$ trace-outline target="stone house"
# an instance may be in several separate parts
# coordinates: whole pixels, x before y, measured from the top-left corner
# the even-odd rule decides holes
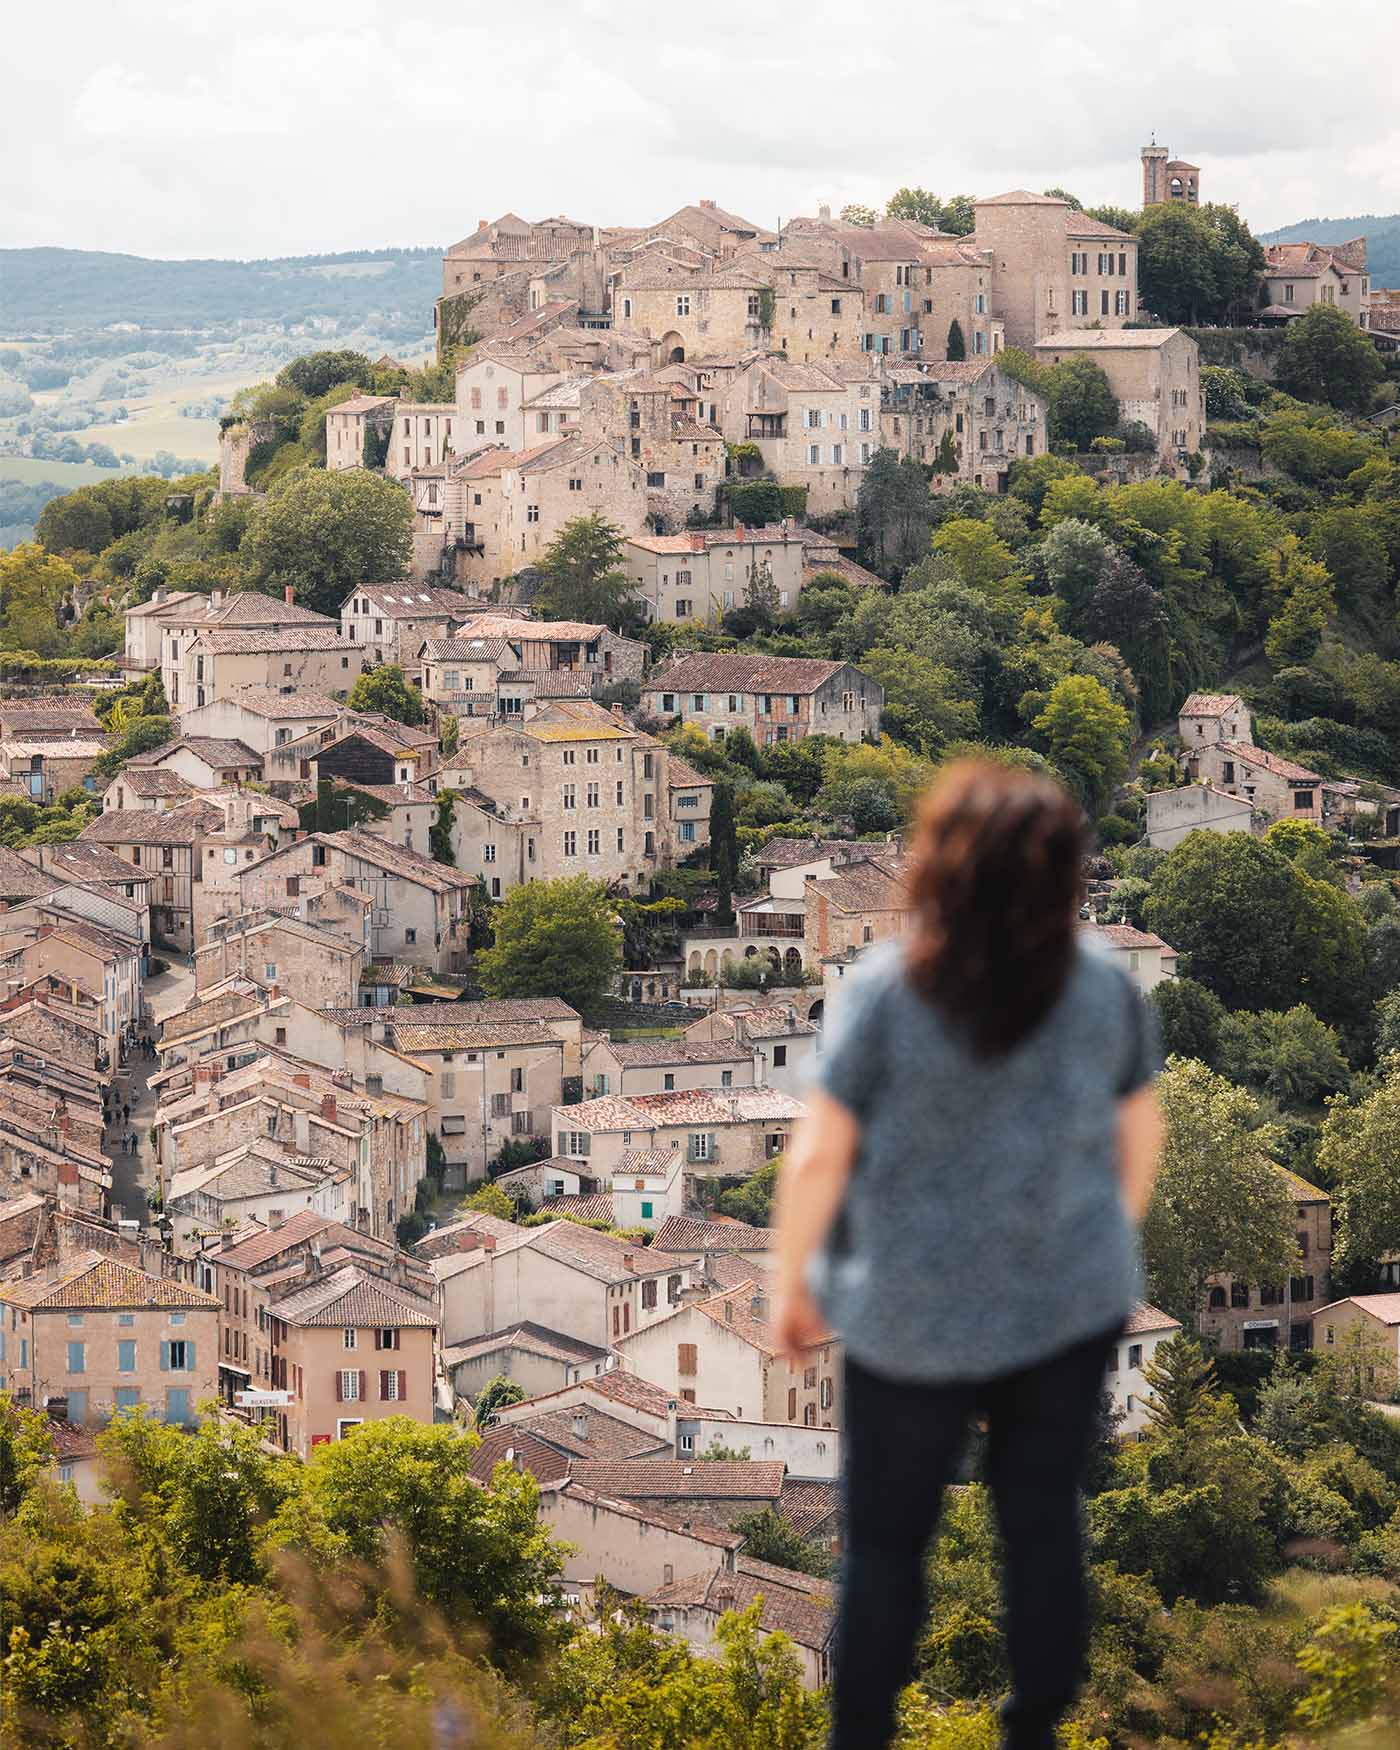
[[[145,957],[139,944],[82,920],[16,922],[7,917],[0,931],[0,965],[14,990],[43,989],[91,1015],[101,1029],[103,1048],[109,1065],[119,1062],[120,1045],[140,1015],[141,987]]]
[[[144,809],[115,810],[104,813],[82,830],[81,840],[104,845],[151,877],[151,927],[153,939],[187,953],[194,945],[194,885],[202,879],[202,849],[204,837],[223,829],[223,815],[199,799],[170,810]],[[270,842],[264,835],[261,846]]]
[[[507,1141],[530,1139],[549,1134],[550,1112],[562,1099],[564,1042],[541,1021],[416,1022],[417,1010],[394,1010],[391,1034],[395,1048],[427,1071],[428,1124],[440,1140],[454,1186],[468,1185],[486,1178],[488,1164]]]
[[[197,795],[197,787],[173,770],[154,765],[131,765],[124,767],[108,784],[101,796],[103,811],[154,809],[158,811],[168,811],[188,802]]]
[[[366,958],[363,946],[294,916],[252,911],[213,922],[207,941],[195,952],[195,986],[198,993],[235,975],[269,987],[295,991],[298,1001],[311,1007],[354,1007],[361,972]]]
[[[366,449],[371,433],[381,439],[389,436],[393,430],[397,401],[395,396],[358,393],[328,411],[325,418],[326,448],[326,468],[332,472],[365,466]]]
[[[224,1231],[207,1239],[195,1256],[192,1267],[196,1284],[220,1301],[220,1395],[230,1402],[236,1390],[272,1388],[272,1376],[267,1311],[277,1296],[304,1284],[307,1258],[335,1267],[352,1261],[369,1274],[407,1289],[415,1299],[431,1301],[434,1285],[427,1267],[389,1241],[375,1239],[358,1229],[311,1210],[301,1210],[268,1227],[253,1221],[239,1231]]]
[[[52,894],[60,884],[73,884],[74,893],[78,889],[105,894],[129,902],[140,913],[148,913],[153,878],[104,846],[88,841],[73,841],[51,845],[25,846],[17,855],[39,872],[41,891]],[[93,911],[94,921],[101,921],[101,915]],[[144,934],[149,935],[148,921]]]
[[[1253,808],[1247,799],[1220,791],[1205,783],[1195,783],[1180,788],[1149,793],[1146,799],[1146,842],[1155,848],[1170,850],[1192,831],[1201,830],[1221,833],[1252,830]]]
[[[187,657],[189,645],[201,634],[217,632],[277,634],[317,628],[334,630],[334,620],[296,604],[292,586],[287,585],[281,598],[250,590],[226,594],[221,591],[191,596],[157,618],[160,629],[160,670],[165,693],[172,710],[178,711],[197,702],[188,689]]]
[[[363,652],[346,645],[337,626],[332,624],[273,631],[203,631],[181,649],[180,667],[172,676],[172,691],[167,694],[174,713],[229,698],[247,687],[263,687],[289,694],[307,692],[344,698],[360,674],[373,665]]]
[[[273,1388],[291,1393],[291,1402],[272,1417],[277,1439],[283,1449],[306,1459],[314,1446],[345,1437],[354,1427],[389,1416],[403,1416],[428,1425],[434,1420],[436,1319],[430,1303],[352,1262],[324,1273],[308,1255],[301,1282],[293,1284],[267,1308],[267,1339]]]
[[[0,1284],[0,1381],[19,1402],[76,1425],[104,1421],[124,1408],[150,1407],[168,1424],[193,1424],[200,1402],[215,1396],[218,1319],[218,1301],[183,1281],[152,1274],[92,1250],[26,1279]]]
[[[819,1038],[819,1028],[799,1016],[794,1006],[780,1002],[740,1009],[712,1010],[686,1028],[685,1038],[690,1041],[732,1042],[753,1052],[755,1064],[755,1082],[798,1097],[810,1086]]]
[[[32,737],[38,740],[50,740],[75,736],[81,739],[101,735],[103,729],[86,697],[59,695],[29,696],[0,700],[0,741]]]
[[[1030,349],[1046,335],[1075,329],[1120,330],[1137,316],[1137,242],[1135,238],[1073,209],[1061,199],[1020,190],[976,201],[976,233],[966,244],[985,254],[991,265],[990,299],[1004,322],[1005,344]]]
[[[885,446],[931,467],[937,462],[945,436],[951,434],[956,462],[955,472],[936,475],[935,484],[945,489],[962,482],[996,492],[1006,490],[1012,461],[1044,453],[1048,446],[1047,407],[1042,397],[1005,374],[991,359],[889,367],[882,384],[881,437]]]
[[[1110,1353],[1105,1379],[1105,1386],[1120,1417],[1117,1427],[1118,1437],[1136,1437],[1148,1426],[1146,1408],[1152,1393],[1143,1370],[1152,1363],[1157,1346],[1180,1333],[1181,1324],[1169,1315],[1145,1303],[1137,1303],[1123,1327]]]
[[[806,875],[803,884],[803,918],[804,944],[808,963],[903,935],[912,914],[903,872],[896,861],[888,856],[873,855],[832,868],[831,873]]]
[[[41,1089],[26,1090],[7,1079],[0,1087],[0,1195],[7,1199],[29,1192],[56,1200],[67,1208],[97,1217],[108,1216],[111,1186],[111,1160],[101,1151],[101,1106],[77,1097],[70,1100],[61,1088],[47,1094]],[[15,1048],[10,1044],[1,1060],[13,1064]],[[75,1077],[71,1085],[75,1091],[80,1087]]]
[[[543,365],[525,351],[511,347],[502,341],[492,341],[475,348],[459,366],[456,375],[456,409],[462,435],[456,451],[465,457],[490,444],[499,444],[517,452],[538,441],[538,431],[526,412],[527,404],[565,379],[565,372]]]
[[[750,1280],[702,1299],[684,1302],[660,1322],[619,1338],[616,1344],[628,1368],[657,1383],[683,1403],[703,1402],[740,1418],[830,1428],[840,1427],[840,1345],[834,1336],[804,1351],[796,1363],[781,1359],[769,1319],[770,1304],[761,1280]]]
[[[124,635],[123,668],[147,673],[159,669],[161,663],[163,621],[181,625],[187,620],[192,604],[196,610],[208,600],[202,592],[170,591],[163,586],[156,589],[148,601],[127,607],[124,612]]]
[[[624,547],[625,568],[649,622],[681,623],[695,619],[715,623],[729,610],[746,604],[752,584],[774,589],[779,612],[792,610],[806,581],[807,543],[803,532],[786,523],[775,526],[749,527],[737,523],[732,529],[694,530],[668,535],[641,534],[629,538]]]
[[[267,781],[277,795],[300,793],[299,786],[322,779],[382,786],[434,786],[439,759],[438,737],[432,729],[405,725],[380,714],[352,712],[342,708],[332,723],[318,725],[305,733],[279,740],[264,758]]]
[[[678,1577],[647,1594],[641,1602],[648,1621],[658,1630],[681,1638],[696,1654],[717,1655],[723,1651],[717,1627],[724,1614],[759,1604],[758,1630],[760,1639],[781,1633],[798,1661],[804,1689],[822,1689],[830,1680],[836,1620],[836,1593],[832,1582],[756,1560],[739,1552],[731,1569]]]
[[[704,786],[683,772],[675,806],[678,819],[672,839],[670,789],[674,757],[664,745],[634,729],[619,715],[587,702],[553,704],[518,723],[507,718],[463,734],[444,777],[450,787],[463,787],[466,801],[454,811],[452,835],[458,869],[478,873],[494,899],[524,881],[585,873],[606,881],[641,884],[702,840]],[[695,803],[681,811],[680,797],[692,795]]]
[[[536,620],[517,612],[486,611],[476,615],[464,632],[470,639],[505,639],[514,651],[520,672],[526,676],[577,675],[586,679],[594,692],[626,679],[641,680],[648,649],[643,641],[626,638],[600,623]],[[503,709],[508,715],[513,707],[503,701]]]
[[[60,795],[75,788],[91,796],[97,793],[97,781],[92,774],[93,764],[108,751],[108,738],[100,732],[84,736],[75,729],[66,735],[36,736],[32,733],[0,739],[0,794],[20,796],[42,806],[51,806]]]
[[[26,1047],[29,1051],[70,1066],[99,1071],[107,1069],[102,1033],[96,1021],[44,993],[32,992],[20,997],[6,997],[0,1004],[0,1041],[8,1041]]]
[[[646,373],[615,377],[599,377],[586,384],[579,394],[579,432],[624,448],[627,457],[645,472],[646,516],[654,531],[682,529],[689,517],[707,516],[714,510],[716,489],[723,483],[727,470],[724,436],[719,429],[699,419],[696,398],[684,384]]]
[[[657,1039],[624,1042],[600,1038],[586,1046],[584,1060],[584,1092],[589,1099],[614,1094],[625,1096],[755,1086],[758,1079],[754,1051],[735,1041],[732,1035],[728,1040]]]
[[[386,663],[399,665],[411,683],[419,680],[419,653],[426,640],[448,638],[469,618],[474,606],[462,592],[410,581],[356,587],[340,606],[341,638],[365,650],[373,667]]]
[[[353,1194],[352,1176],[348,1169],[330,1170],[289,1160],[283,1150],[258,1138],[219,1155],[213,1161],[182,1168],[171,1175],[164,1204],[175,1251],[186,1254],[211,1238],[245,1228],[250,1221],[276,1226],[289,1215],[308,1212],[345,1222],[352,1212]]]
[[[691,1282],[690,1262],[674,1257],[653,1260],[646,1249],[562,1219],[526,1230],[509,1226],[506,1238],[489,1234],[473,1249],[432,1259],[429,1264],[439,1282],[440,1320],[445,1343],[457,1343],[527,1318],[599,1348],[615,1345],[618,1338],[663,1319]]]
[[[261,758],[279,746],[335,724],[345,712],[344,702],[324,693],[295,691],[287,694],[272,686],[245,687],[234,697],[221,698],[204,706],[187,709],[181,717],[182,740],[188,743],[200,738],[239,741]]]
[[[1371,285],[1367,262],[1367,238],[1363,235],[1344,243],[1325,246],[1306,241],[1266,245],[1263,281],[1263,315],[1280,319],[1305,313],[1313,304],[1320,303],[1342,310],[1360,329],[1370,328]]]
[[[1246,800],[1255,813],[1274,819],[1301,819],[1322,823],[1325,780],[1318,774],[1286,758],[1247,743],[1220,740],[1193,750],[1187,764],[1192,779],[1203,779],[1217,791]]]
[[[698,1575],[706,1576],[731,1564],[743,1541],[741,1535],[693,1519],[683,1520],[640,1504],[619,1501],[590,1491],[567,1477],[541,1484],[539,1511],[551,1534],[567,1543],[574,1552],[565,1559],[563,1574],[565,1597],[581,1600],[589,1596],[598,1578],[632,1595],[649,1596],[661,1586]]]
[[[815,515],[853,508],[865,468],[880,445],[880,385],[876,360],[832,359],[819,364],[795,364],[778,355],[754,360],[736,374],[723,395],[721,417],[725,438],[731,443],[752,443],[757,447],[765,468],[783,484],[806,487],[808,512]]]
[[[504,1329],[449,1346],[443,1352],[443,1366],[456,1397],[472,1401],[491,1380],[502,1375],[517,1382],[530,1398],[573,1383],[576,1379],[601,1373],[608,1360],[608,1350],[523,1319]],[[588,1430],[589,1412],[579,1412],[585,1437]],[[652,1446],[647,1436],[638,1436],[637,1445]]]
[[[1101,368],[1119,405],[1122,422],[1142,422],[1155,436],[1162,466],[1183,472],[1188,457],[1202,450],[1206,423],[1204,393],[1200,381],[1199,345],[1181,329],[1147,329],[1127,330],[1106,328],[1101,330],[1051,331],[1035,342],[1036,360],[1051,365],[1082,356]]]
[[[283,907],[290,901],[314,897],[339,884],[358,889],[371,897],[370,942],[373,957],[398,959],[439,971],[462,971],[467,961],[467,906],[473,879],[414,850],[389,843],[357,828],[335,833],[313,833],[270,854],[241,872],[242,910]]]
[[[1327,1303],[1333,1246],[1333,1213],[1328,1193],[1281,1167],[1275,1167],[1294,1197],[1298,1255],[1294,1274],[1281,1283],[1252,1285],[1224,1276],[1211,1278],[1200,1326],[1203,1337],[1221,1350],[1286,1348],[1295,1352],[1313,1347],[1313,1317]]]
[[[1190,759],[1196,749],[1226,741],[1250,744],[1253,740],[1253,720],[1249,709],[1238,695],[1193,693],[1183,702],[1178,714],[1178,731],[1185,757]]]
[[[585,1170],[598,1179],[611,1178],[637,1150],[654,1155],[680,1151],[691,1176],[745,1178],[785,1151],[794,1123],[806,1113],[801,1101],[769,1088],[707,1089],[626,1096],[609,1095],[554,1109],[552,1129],[556,1156],[586,1164]]]
[[[1312,1345],[1314,1350],[1325,1352],[1343,1342],[1347,1331],[1360,1326],[1376,1343],[1379,1353],[1384,1354],[1392,1370],[1400,1367],[1400,1292],[1392,1291],[1372,1294],[1352,1295],[1319,1308],[1314,1315]]]
[[[818,734],[853,742],[878,735],[884,690],[851,664],[821,659],[772,657],[760,654],[698,652],[672,658],[648,675],[642,691],[642,706],[650,716],[694,724],[716,741],[742,724],[761,746]]]
[[[416,403],[400,400],[394,404],[384,467],[389,478],[404,479],[416,468],[430,467],[456,452],[476,447],[468,434],[468,427],[454,403]]]
[[[1178,956],[1176,951],[1154,934],[1125,923],[1092,923],[1081,926],[1081,937],[1094,949],[1111,957],[1139,992],[1145,997],[1164,980],[1176,976]]]

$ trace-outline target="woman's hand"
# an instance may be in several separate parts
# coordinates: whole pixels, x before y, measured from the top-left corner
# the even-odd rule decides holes
[[[793,1289],[780,1292],[776,1303],[773,1330],[779,1353],[786,1359],[795,1361],[802,1352],[829,1338],[829,1328],[811,1292],[803,1285]]]

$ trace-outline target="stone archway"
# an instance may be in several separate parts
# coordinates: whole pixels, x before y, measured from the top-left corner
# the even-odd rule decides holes
[[[713,983],[717,973],[718,964],[715,949],[706,951],[704,959],[704,971],[707,979]]]
[[[685,347],[683,335],[676,331],[669,331],[659,341],[658,348],[663,364],[685,362]]]
[[[792,975],[800,973],[803,965],[801,951],[794,946],[789,946],[784,955],[784,969],[787,974]]]
[[[702,971],[702,960],[699,950],[692,950],[688,958],[687,967],[687,972],[689,976],[699,975]]]

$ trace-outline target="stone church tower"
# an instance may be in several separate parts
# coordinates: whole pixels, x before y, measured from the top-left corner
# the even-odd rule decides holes
[[[1155,136],[1151,143],[1141,149],[1143,180],[1143,206],[1169,201],[1179,201],[1191,204],[1199,204],[1199,167],[1182,160],[1171,159],[1168,147],[1156,145]]]

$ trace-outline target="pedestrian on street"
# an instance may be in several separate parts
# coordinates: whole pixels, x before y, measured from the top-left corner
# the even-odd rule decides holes
[[[989,1422],[986,1474],[1003,1534],[1010,1695],[1002,1708],[1003,1750],[1054,1750],[1056,1722],[1073,1700],[1083,1672],[1089,1619],[1078,1498],[1106,1368],[1138,1293],[1134,1232],[1150,1199],[1163,1127],[1151,1083],[1161,1063],[1149,1007],[1110,960],[1077,940],[1085,825],[1077,802],[1044,776],[974,760],[948,766],[921,803],[913,850],[911,929],[902,940],[871,951],[848,982],[778,1188],[776,1340],[791,1364],[839,1331],[845,1343],[846,1553],[835,1643],[831,1750],[877,1750],[893,1740],[897,1694],[910,1679],[924,1611],[925,1558],[973,1419]]]
[[[129,1123],[130,1111],[129,1103],[124,1102],[122,1107],[123,1121]]]

